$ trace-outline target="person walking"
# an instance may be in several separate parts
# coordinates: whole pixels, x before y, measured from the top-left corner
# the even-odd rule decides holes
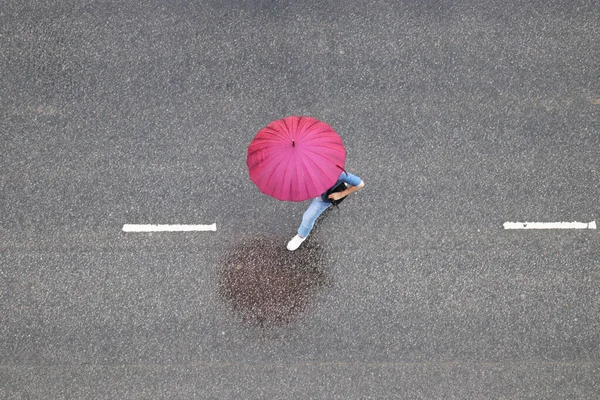
[[[348,195],[357,191],[364,187],[364,182],[360,177],[343,171],[335,184],[327,191],[320,196],[314,198],[308,208],[303,215],[302,221],[297,233],[287,244],[287,249],[293,251],[297,249],[307,237],[312,229],[318,217],[328,208],[333,204],[336,204]]]

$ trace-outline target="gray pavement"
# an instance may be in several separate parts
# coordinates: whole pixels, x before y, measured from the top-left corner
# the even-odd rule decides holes
[[[320,398],[595,399],[600,398],[600,231],[504,231],[505,221],[600,221],[600,13],[597,1],[270,1],[262,0],[107,2],[72,0],[33,3],[7,0],[0,6],[0,238],[0,399],[189,399]],[[294,234],[307,203],[283,203],[265,196],[248,180],[245,149],[256,132],[272,120],[290,115],[310,115],[330,123],[344,140],[348,153],[347,169],[365,179],[365,188],[322,216],[315,230],[298,251],[289,253],[284,246]],[[217,232],[133,234],[120,231],[124,224],[217,224]]]

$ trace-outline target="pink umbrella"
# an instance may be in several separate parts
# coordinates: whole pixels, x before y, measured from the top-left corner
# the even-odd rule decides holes
[[[274,121],[259,131],[248,147],[247,163],[251,180],[255,183],[262,192],[277,199],[287,201],[302,201],[321,195],[335,183],[344,167],[346,153],[340,136],[327,124],[310,117],[291,116],[286,118]]]

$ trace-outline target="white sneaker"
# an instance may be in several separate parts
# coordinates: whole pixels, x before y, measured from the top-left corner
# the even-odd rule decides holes
[[[306,238],[304,238],[298,235],[296,235],[288,242],[287,247],[288,250],[293,251],[297,249]]]

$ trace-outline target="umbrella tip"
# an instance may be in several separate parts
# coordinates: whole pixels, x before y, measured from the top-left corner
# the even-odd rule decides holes
[[[295,147],[295,143],[293,139],[292,142],[292,147]]]

